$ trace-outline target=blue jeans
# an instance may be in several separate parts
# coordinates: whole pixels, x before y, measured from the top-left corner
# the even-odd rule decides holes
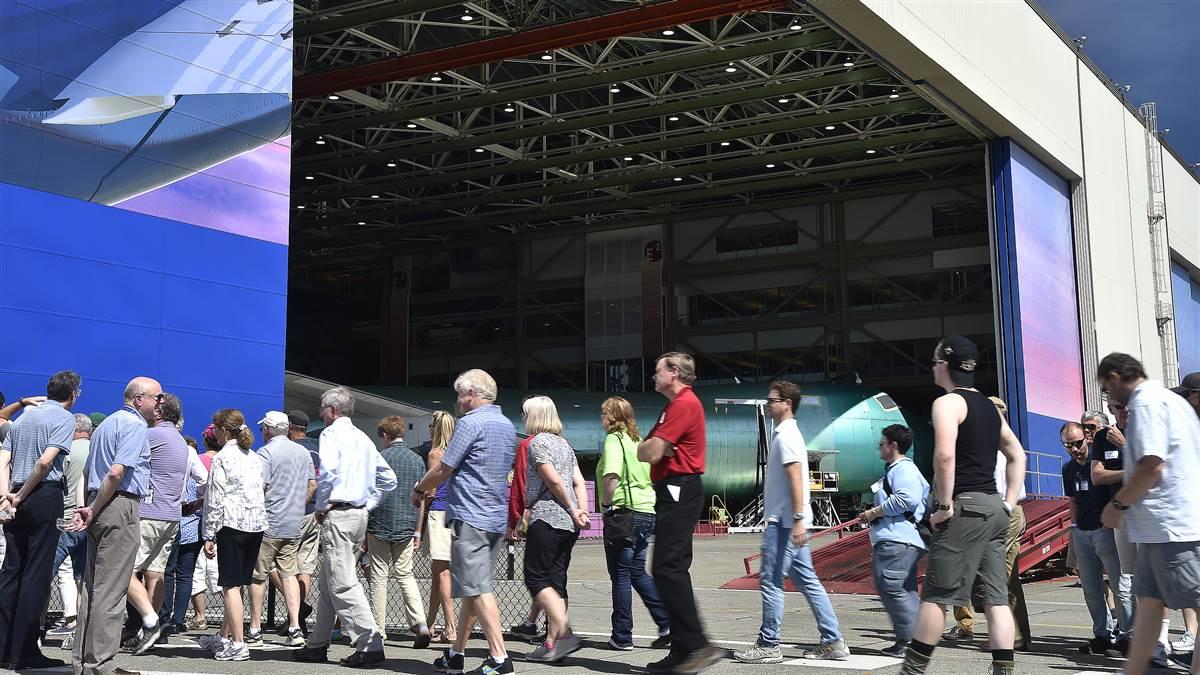
[[[188,605],[192,594],[192,584],[194,571],[198,555],[202,554],[202,542],[179,544],[177,537],[164,577],[164,597],[160,618],[164,624],[185,624]]]
[[[1103,575],[1108,574],[1118,612],[1117,638],[1129,636],[1133,626],[1131,620],[1133,609],[1129,575],[1122,575],[1114,530],[1106,528],[1091,530],[1081,530],[1073,526],[1070,533],[1070,543],[1075,552],[1080,583],[1084,591],[1085,601],[1092,619],[1094,637],[1110,638],[1113,633],[1112,619],[1105,600]]]
[[[86,569],[87,549],[86,531],[78,532],[60,532],[52,569],[56,572],[69,555],[72,562],[73,575],[76,581],[82,580]]]
[[[646,556],[650,538],[654,532],[656,519],[654,514],[635,513],[633,517],[634,546],[617,546],[605,541],[605,550],[608,570],[612,583],[612,611],[611,618],[612,630],[611,639],[618,644],[631,644],[633,627],[632,604],[632,590],[636,589],[662,635],[670,632],[670,620],[661,600],[652,577],[646,573]]]
[[[873,546],[873,566],[875,587],[886,610],[893,623],[896,639],[900,641],[911,641],[914,634],[917,614],[920,604],[917,588],[917,569],[919,560],[925,551],[915,546],[897,542],[881,541]]]
[[[793,584],[805,597],[815,617],[822,645],[842,640],[837,619],[827,594],[814,570],[809,545],[795,548],[791,540],[792,530],[769,521],[764,532],[761,547],[760,588],[762,599],[762,622],[758,644],[765,646],[777,646],[780,641],[780,631],[784,610],[784,592],[783,579],[785,570]]]

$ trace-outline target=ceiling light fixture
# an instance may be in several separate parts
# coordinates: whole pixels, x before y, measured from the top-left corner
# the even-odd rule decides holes
[[[544,61],[549,61],[553,59],[553,55],[549,52],[545,52],[540,58]]]
[[[790,25],[789,25],[788,29],[793,31],[797,31],[802,29],[802,25],[798,22],[794,22]]]
[[[369,196],[373,199],[377,199],[381,196],[377,194],[373,194]]]
[[[780,98],[779,100],[778,98],[778,103],[783,104],[789,103],[787,98]]]
[[[662,35],[667,36],[673,36],[675,32],[675,31],[671,29],[667,29],[662,31]]]
[[[728,73],[733,73],[737,72],[737,68],[733,66],[732,62],[731,64],[725,68],[725,72]]]
[[[328,100],[335,101],[340,100],[340,96],[336,94],[331,94],[327,96]]]
[[[465,22],[469,22],[473,21],[475,17],[468,13],[466,14],[465,14],[460,17],[461,21]]]
[[[680,182],[684,179],[681,177],[676,177],[672,179],[675,182]]]
[[[440,75],[436,74],[429,79],[433,82],[438,82],[442,81],[442,77]]]
[[[773,163],[769,163],[764,166],[769,169],[775,168],[776,165]]]
[[[877,151],[873,149],[868,149],[867,151],[866,149],[866,154],[876,154]]]
[[[635,158],[631,156],[627,156],[622,159],[625,161],[633,161],[634,159]]]
[[[679,121],[679,117],[677,116],[671,115],[673,116],[668,117],[668,121],[673,122]]]
[[[843,66],[848,67],[852,67],[855,63],[851,60],[847,60],[847,61],[843,63]]]
[[[416,129],[417,127],[418,126],[414,123],[408,123],[407,125],[406,123],[406,128],[411,129]]]
[[[394,162],[388,162],[386,166],[390,168],[394,168],[398,165]]]
[[[726,141],[724,141],[720,143],[720,146],[725,147],[726,147],[730,146],[730,142]]]
[[[358,221],[358,225],[362,226],[366,224],[365,221]]]
[[[318,138],[315,142],[315,144],[320,145],[325,145],[326,141],[322,138],[324,137],[318,137]]]
[[[306,175],[305,178],[305,180],[313,180],[316,178],[312,175]]]
[[[609,93],[617,94],[621,92],[620,88],[615,86],[614,86],[609,89]]]
[[[306,208],[305,205],[297,205],[296,208],[299,209],[304,209]]]
[[[833,125],[827,125],[826,127],[825,125],[825,130],[831,130],[829,131],[835,130],[835,126]]]

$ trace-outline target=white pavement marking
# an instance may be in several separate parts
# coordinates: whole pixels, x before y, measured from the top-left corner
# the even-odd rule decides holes
[[[830,660],[798,659],[784,661],[783,665],[846,670],[853,670],[866,672],[901,664],[901,659],[875,655],[852,655],[844,660]]]

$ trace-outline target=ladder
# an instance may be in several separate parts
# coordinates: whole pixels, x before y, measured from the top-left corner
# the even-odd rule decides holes
[[[1165,197],[1161,161],[1161,141],[1157,127],[1156,102],[1148,102],[1140,106],[1140,111],[1145,123],[1145,137],[1148,189],[1147,217],[1150,231],[1156,327],[1160,338],[1161,357],[1163,372],[1161,377],[1166,387],[1177,385],[1179,365],[1174,323],[1172,295],[1170,280],[1170,257],[1166,219]]]

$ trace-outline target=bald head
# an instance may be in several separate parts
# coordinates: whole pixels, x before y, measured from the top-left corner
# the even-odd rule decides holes
[[[159,382],[151,378],[145,377],[136,377],[128,383],[124,393],[124,402],[137,410],[148,423],[153,424],[155,419],[155,411],[162,393],[162,388]]]

